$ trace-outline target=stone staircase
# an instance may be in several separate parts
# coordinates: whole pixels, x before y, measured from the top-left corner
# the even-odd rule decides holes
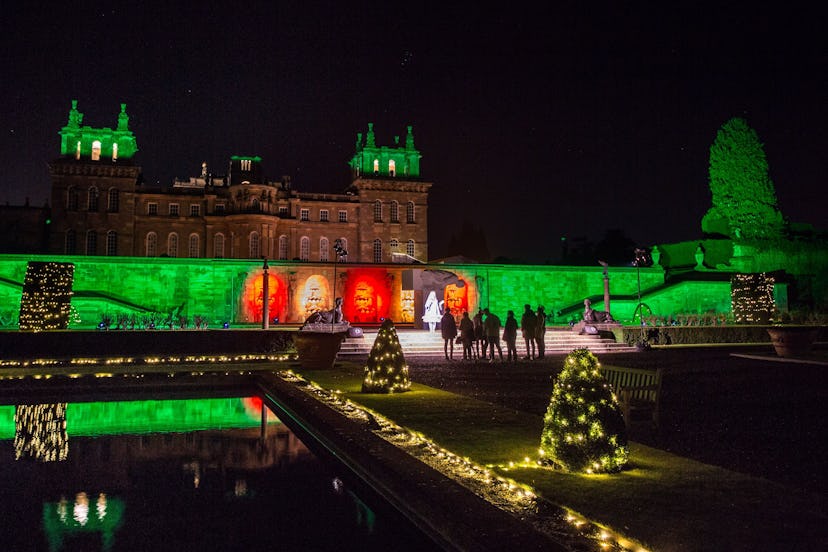
[[[636,352],[636,348],[598,335],[581,335],[568,329],[548,329],[545,336],[546,354],[567,354],[576,348],[587,348],[594,353]],[[397,334],[406,357],[444,359],[443,341],[439,330],[433,333],[423,330],[399,328]],[[377,329],[364,329],[362,337],[354,338],[348,337],[341,346],[338,358],[343,359],[366,357],[373,345],[377,334]],[[517,350],[520,358],[525,354],[523,339],[518,334]],[[462,358],[462,345],[455,343],[454,359]],[[501,340],[501,347],[506,356],[505,343]]]

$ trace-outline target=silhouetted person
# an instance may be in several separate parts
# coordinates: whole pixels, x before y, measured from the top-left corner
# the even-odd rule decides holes
[[[507,360],[511,361],[515,361],[518,359],[517,355],[516,344],[518,324],[513,311],[509,310],[507,313],[507,317],[504,324],[503,339],[505,341],[507,350]]]
[[[521,327],[526,349],[526,354],[525,359],[533,359],[535,356],[535,335],[537,319],[529,304],[526,304],[524,310],[521,320]]]
[[[471,360],[474,358],[473,345],[475,338],[473,321],[469,316],[468,312],[464,312],[459,325],[460,336],[463,347],[463,360]]]
[[[494,351],[496,347],[501,361],[503,359],[502,351],[500,343],[500,337],[501,321],[495,314],[490,312],[487,307],[483,312],[485,316],[483,323],[484,325],[484,332],[490,353],[489,354],[490,361],[494,361]]]
[[[478,359],[486,356],[486,348],[487,350],[486,337],[483,325],[483,310],[479,309],[473,320],[475,340],[475,347]]]
[[[455,321],[449,310],[446,310],[440,321],[442,338],[444,339],[444,348],[445,358],[449,360],[453,359],[453,350],[454,340],[457,335],[457,326]]]
[[[546,315],[544,307],[539,305],[537,310],[536,319],[537,317],[536,323],[535,340],[537,347],[537,358],[541,359],[544,358],[545,352]]]

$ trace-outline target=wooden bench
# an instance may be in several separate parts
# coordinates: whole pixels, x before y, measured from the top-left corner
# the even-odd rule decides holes
[[[619,400],[625,422],[629,428],[633,413],[645,412],[649,414],[653,427],[658,428],[659,422],[659,407],[662,379],[662,368],[653,370],[602,365],[600,370]]]

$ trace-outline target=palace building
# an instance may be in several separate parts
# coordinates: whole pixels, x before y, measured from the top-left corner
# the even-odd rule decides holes
[[[141,181],[141,168],[132,161],[138,145],[131,130],[125,104],[121,104],[116,129],[82,126],[83,116],[73,99],[67,124],[61,130],[61,156],[48,165],[52,182],[50,252],[71,255],[208,258],[256,258],[324,262],[390,263],[428,261],[427,202],[430,183],[420,179],[420,158],[410,125],[401,144],[399,135],[392,146],[377,146],[372,123],[364,137],[358,132],[354,157],[350,160],[351,184],[340,193],[305,193],[292,189],[290,177],[268,182],[259,156],[231,156],[228,173],[222,176],[209,175],[205,163],[199,176],[175,181],[168,187],[151,187]]]

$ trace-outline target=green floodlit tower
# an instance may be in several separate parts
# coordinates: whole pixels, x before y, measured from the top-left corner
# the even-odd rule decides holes
[[[553,463],[571,472],[602,473],[619,471],[627,462],[628,456],[626,428],[619,405],[605,379],[600,372],[598,360],[588,349],[576,349],[565,358],[563,368],[555,382],[549,406],[545,415],[540,450],[544,462]]]
[[[114,162],[120,160],[127,160],[132,158],[138,150],[136,140],[133,134],[129,129],[129,117],[126,112],[126,104],[121,104],[115,130],[107,127],[97,128],[81,125],[84,115],[77,110],[78,100],[72,100],[67,125],[62,128],[59,133],[61,137],[61,155],[67,157],[73,157],[78,160],[85,158],[95,161],[106,159],[110,159]]]
[[[394,147],[376,145],[373,123],[368,123],[368,131],[364,139],[362,133],[358,133],[354,155],[350,163],[354,177],[370,175],[388,177],[419,178],[420,174],[419,162],[421,157],[420,152],[415,148],[412,127],[408,125],[404,145],[400,145],[399,135],[394,137],[395,145]]]
[[[770,239],[781,237],[785,228],[785,221],[778,207],[774,186],[768,174],[768,165],[763,147],[756,132],[742,118],[732,118],[723,125],[710,149],[709,168],[709,180],[712,197],[712,206],[702,219],[702,231],[708,235],[723,235],[735,240]]]

